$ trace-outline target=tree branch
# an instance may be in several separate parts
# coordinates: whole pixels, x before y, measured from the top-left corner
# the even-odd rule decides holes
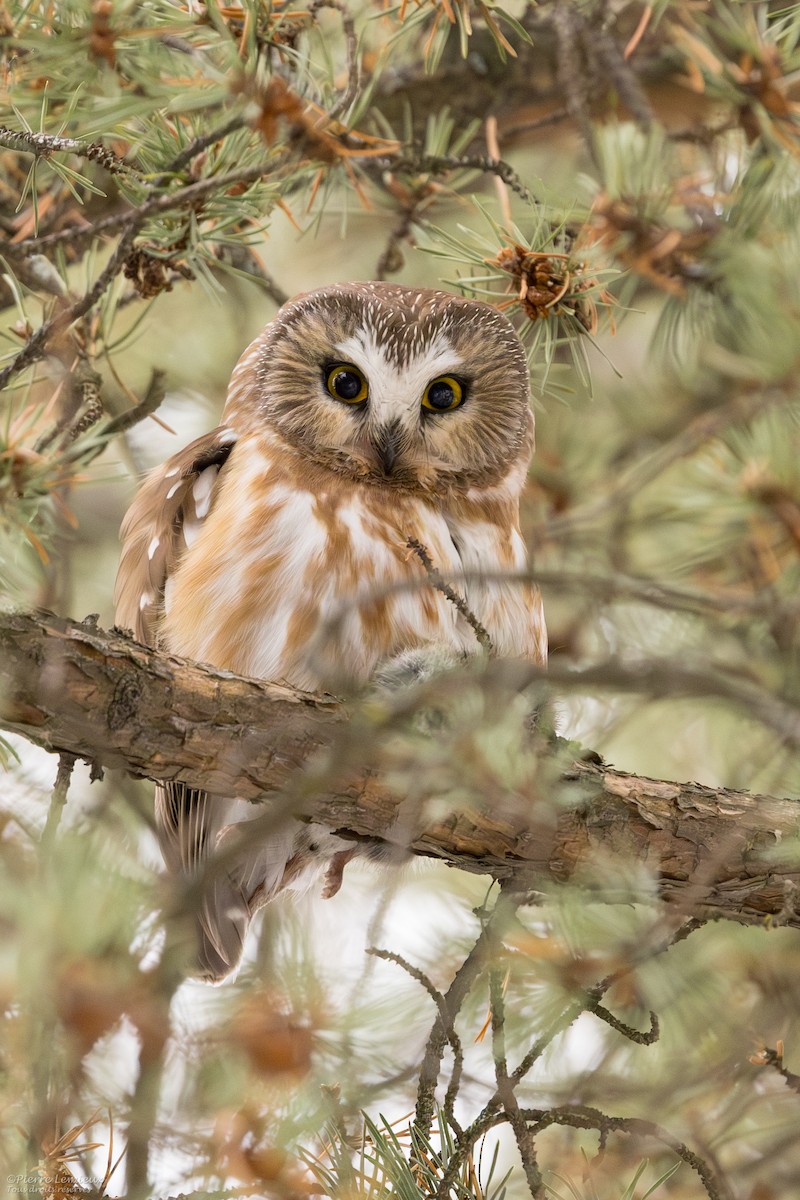
[[[351,711],[335,697],[310,695],[284,685],[249,680],[159,654],[122,634],[44,614],[0,614],[0,726],[55,752],[72,754],[151,779],[173,779],[254,801],[280,789],[343,738]],[[599,854],[621,855],[644,864],[658,877],[661,894],[687,917],[725,917],[749,924],[771,917],[797,928],[800,916],[796,900],[800,871],[795,850],[779,853],[783,837],[789,846],[797,831],[800,806],[797,801],[632,776],[599,763],[574,759],[569,753],[551,786],[567,788],[569,796],[554,826],[533,823],[538,797],[531,794],[528,820],[470,810],[458,812],[408,835],[408,847],[414,854],[437,858],[457,868],[508,880],[521,889],[545,887],[580,875]],[[379,775],[379,754],[360,739],[357,754],[336,754],[324,795],[313,795],[306,808],[315,820],[353,839],[391,841],[401,802]],[[575,749],[562,741],[554,745],[554,755]]]
[[[55,153],[70,153],[99,164],[112,174],[130,173],[139,174],[136,168],[99,142],[82,140],[26,130],[14,130],[4,125],[0,125],[0,146],[22,153],[30,153],[39,158],[48,158]]]

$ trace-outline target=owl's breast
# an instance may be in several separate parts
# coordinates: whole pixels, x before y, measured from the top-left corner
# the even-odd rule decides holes
[[[458,573],[461,563],[443,515],[427,499],[311,473],[302,481],[251,448],[226,479],[192,545],[185,552],[170,585],[161,639],[170,650],[217,666],[310,689],[367,680],[384,658],[432,641],[456,650],[474,649],[474,634],[447,599],[428,585],[423,566],[407,545],[410,538],[421,542],[440,571]]]

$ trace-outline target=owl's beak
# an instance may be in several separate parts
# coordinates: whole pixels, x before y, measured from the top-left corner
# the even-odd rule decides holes
[[[374,434],[372,440],[379,461],[386,475],[391,477],[401,449],[401,428],[396,422],[380,427]]]

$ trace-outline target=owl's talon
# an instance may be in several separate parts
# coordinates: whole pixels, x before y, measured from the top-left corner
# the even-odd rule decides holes
[[[334,855],[325,871],[321,895],[321,899],[330,899],[338,893],[342,885],[344,870],[347,864],[356,854],[356,848],[338,852]]]

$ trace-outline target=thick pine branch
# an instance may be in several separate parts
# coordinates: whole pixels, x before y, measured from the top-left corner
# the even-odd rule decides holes
[[[324,782],[303,809],[317,821],[353,838],[391,841],[400,803],[382,780],[378,763],[366,741],[347,740],[350,713],[342,702],[271,683],[261,683],[164,656],[120,634],[44,614],[2,614],[0,624],[0,726],[45,747],[153,779],[172,779],[253,800],[288,786],[297,794],[297,775],[312,768]],[[793,840],[797,832],[800,802],[631,776],[592,761],[570,761],[552,786],[568,788],[570,798],[554,828],[520,818],[515,824],[477,811],[463,811],[409,835],[409,848],[416,854],[440,859],[452,866],[532,888],[581,877],[592,864],[620,855],[643,864],[659,878],[661,894],[688,917],[721,916],[750,924],[768,917],[800,927],[800,907],[795,903],[800,872]],[[537,811],[537,796],[530,795],[531,816]],[[781,854],[783,838],[791,849]]]

